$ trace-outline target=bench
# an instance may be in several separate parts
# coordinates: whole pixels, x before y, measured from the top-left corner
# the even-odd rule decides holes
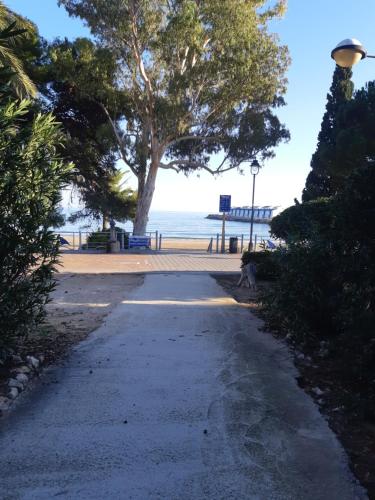
[[[129,248],[138,248],[142,247],[149,248],[151,247],[151,237],[145,236],[129,236]]]

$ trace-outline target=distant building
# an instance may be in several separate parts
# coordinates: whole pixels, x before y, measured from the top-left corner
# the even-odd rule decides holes
[[[254,218],[261,219],[272,219],[274,210],[278,208],[276,207],[268,206],[264,206],[260,207],[255,205],[254,210]],[[252,210],[251,207],[246,206],[244,207],[236,207],[232,208],[228,215],[230,215],[238,217],[251,218],[251,214]]]
[[[249,222],[252,217],[252,208],[248,206],[241,207],[233,207],[226,215],[226,220]],[[272,221],[274,211],[279,207],[275,206],[254,206],[254,222],[259,222],[266,223]],[[212,219],[222,219],[222,214],[211,214],[206,217]]]

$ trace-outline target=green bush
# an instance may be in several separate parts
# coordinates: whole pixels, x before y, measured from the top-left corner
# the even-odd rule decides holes
[[[87,239],[88,246],[84,244],[83,249],[91,248],[102,249],[106,249],[107,245],[109,241],[109,231],[104,232],[102,231],[95,231],[90,234]],[[124,248],[128,248],[129,237],[129,233],[127,233],[124,229],[119,227],[115,227],[117,235],[117,240],[121,242],[121,234],[124,233]]]
[[[266,250],[261,252],[253,252],[245,251],[242,256],[241,259],[243,265],[248,264],[251,260],[256,266],[256,275],[257,279],[262,280],[275,280],[277,277],[279,272],[277,259],[275,259],[274,252],[268,251]]]
[[[61,133],[52,116],[39,114],[32,118],[31,104],[27,101],[16,102],[9,101],[0,105],[0,348],[14,341],[16,337],[25,335],[44,319],[45,306],[54,287],[53,272],[58,259],[59,245],[58,239],[49,229],[60,199],[60,189],[68,177],[70,166],[63,163],[56,153],[56,147],[61,141]]]
[[[262,299],[267,311],[268,322],[272,328],[282,330],[293,335],[297,340],[304,341],[311,337],[324,339],[334,333],[332,322],[333,312],[337,306],[337,291],[332,275],[332,258],[326,247],[318,245],[314,246],[303,244],[292,244],[286,249],[281,249],[274,252],[273,257],[277,263],[278,271],[277,281]]]
[[[270,230],[272,235],[287,242],[295,242],[308,241],[318,233],[322,236],[325,232],[329,231],[333,220],[333,206],[332,199],[328,198],[321,198],[316,200],[310,201],[302,204],[298,203],[286,209],[278,215],[273,218],[270,224]]]
[[[341,192],[326,202],[327,214],[320,213],[317,217],[315,207],[311,213],[311,202],[292,208],[304,214],[310,213],[308,238],[304,238],[301,231],[301,218],[294,218],[296,225],[294,234],[300,233],[299,241],[290,241],[287,248],[273,252],[278,268],[278,279],[263,299],[265,315],[269,325],[292,335],[297,342],[318,343],[323,340],[328,342],[330,355],[334,357],[340,369],[340,378],[347,379],[356,388],[357,394],[367,403],[367,409],[375,417],[375,388],[373,383],[375,376],[375,163],[368,163],[351,174]],[[293,220],[288,218],[288,224],[293,226]],[[325,220],[325,225],[315,222]]]

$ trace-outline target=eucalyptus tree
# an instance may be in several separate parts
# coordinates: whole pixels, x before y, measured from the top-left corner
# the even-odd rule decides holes
[[[114,101],[104,94],[96,97],[111,124],[123,161],[138,179],[138,198],[134,229],[135,235],[145,232],[159,168],[187,172],[197,169],[204,169],[215,174],[236,168],[256,155],[266,157],[272,155],[272,147],[287,136],[287,132],[272,113],[272,108],[281,103],[286,87],[285,73],[289,60],[287,48],[280,45],[276,36],[268,32],[268,22],[284,13],[286,1],[277,1],[270,8],[268,0],[59,0],[59,4],[64,5],[70,15],[80,17],[85,21],[100,44],[112,53],[116,62],[116,76],[114,84],[122,105],[114,108]],[[209,161],[214,153],[220,153],[220,165],[213,167]],[[252,123],[259,125],[253,129]]]

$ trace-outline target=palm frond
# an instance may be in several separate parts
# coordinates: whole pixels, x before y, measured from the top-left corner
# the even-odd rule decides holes
[[[14,13],[9,9],[0,1],[0,69],[10,72],[9,84],[20,98],[28,96],[32,97],[36,95],[37,91],[36,87],[24,70],[22,62],[16,54],[14,50],[18,42],[19,37],[25,35],[29,29],[34,29],[31,22]]]

